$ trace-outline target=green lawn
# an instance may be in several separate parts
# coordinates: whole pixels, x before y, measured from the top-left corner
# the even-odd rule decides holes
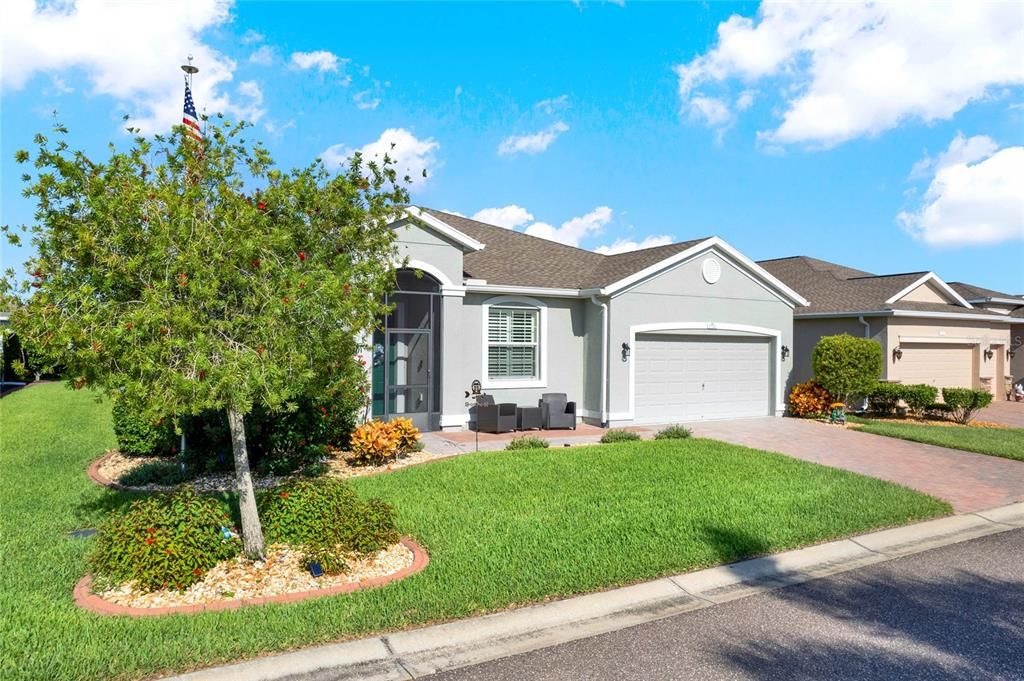
[[[56,384],[28,388],[1,400],[2,438],[0,450],[0,679],[79,679],[136,678],[426,622],[461,617],[550,597],[589,591],[817,542],[864,530],[947,514],[948,504],[892,484],[772,454],[700,439],[468,455],[356,481],[362,494],[381,495],[397,506],[401,530],[419,539],[433,558],[425,572],[385,588],[293,604],[246,608],[236,611],[135,620],[98,616],[75,608],[70,595],[93,539],[70,539],[69,530],[96,525],[105,509],[125,502],[130,496],[97,487],[85,477],[86,464],[114,443],[107,406]]]
[[[889,420],[854,418],[850,420],[861,425],[859,430],[875,434],[956,449],[1024,461],[1024,429],[1007,428],[1003,429],[974,426],[953,426],[935,425]]]

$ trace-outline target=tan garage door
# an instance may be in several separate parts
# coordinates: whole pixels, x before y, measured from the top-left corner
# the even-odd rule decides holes
[[[902,358],[897,361],[897,379],[904,384],[917,384],[922,383],[940,387],[973,387],[974,378],[973,359],[975,345],[919,343],[901,343]]]

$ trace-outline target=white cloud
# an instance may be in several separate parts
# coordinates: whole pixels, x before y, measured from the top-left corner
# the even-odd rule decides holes
[[[958,134],[947,150],[928,166],[935,168],[935,173],[918,209],[898,213],[897,222],[912,236],[930,245],[949,247],[967,245],[992,244],[1015,239],[1024,239],[1024,145],[997,149],[990,138],[979,136],[967,139]]]
[[[503,207],[489,208],[482,209],[473,215],[473,219],[483,222],[511,229],[515,229],[524,225],[534,220],[534,216],[529,211],[522,207],[514,204],[510,204]]]
[[[925,177],[930,173],[935,173],[951,165],[974,163],[990,156],[998,150],[998,144],[990,137],[983,135],[979,135],[968,138],[959,132],[945,151],[937,157],[933,158],[927,155],[913,165],[910,175],[912,179]]]
[[[225,90],[237,67],[234,61],[203,43],[202,32],[230,22],[230,0],[195,0],[184,6],[180,3],[123,2],[113,3],[96,0],[79,0],[75,3],[50,3],[37,7],[33,0],[6,0],[0,30],[3,90],[22,88],[36,73],[58,74],[71,69],[83,70],[93,93],[113,97],[133,116],[133,124],[147,133],[166,130],[180,122],[183,92],[182,75],[175,61],[190,53],[201,70],[194,80],[193,93],[198,109],[251,118],[258,113],[247,102],[240,105]]]
[[[573,218],[563,223],[557,228],[547,223],[536,222],[528,226],[525,230],[527,234],[551,240],[572,246],[579,246],[582,239],[601,233],[606,225],[612,220],[613,214],[612,209],[606,206],[599,206],[583,216]]]
[[[545,150],[562,134],[569,130],[569,126],[561,121],[557,121],[547,128],[535,134],[520,136],[511,136],[502,141],[498,149],[498,155],[515,155],[520,153],[535,154]]]
[[[617,239],[610,245],[599,246],[595,251],[606,255],[611,255],[649,248],[667,245],[673,243],[673,237],[666,235],[649,236],[639,242],[628,239]]]
[[[748,86],[767,77],[782,80],[785,108],[777,128],[759,132],[759,141],[769,145],[800,143],[826,148],[859,136],[879,134],[909,119],[928,121],[948,119],[972,101],[986,97],[998,87],[1024,83],[1024,15],[1016,3],[919,3],[884,1],[860,4],[838,0],[810,5],[768,0],[761,5],[756,19],[734,15],[718,26],[718,43],[712,50],[676,67],[682,112],[690,115],[696,98],[715,98],[724,103],[733,80]],[[724,112],[716,110],[713,116],[703,116],[711,126],[726,119]]]
[[[735,107],[737,111],[744,111],[753,105],[757,92],[753,90],[744,90],[736,99]]]
[[[556,97],[538,101],[534,106],[535,109],[543,113],[550,115],[559,111],[563,110],[569,106],[568,99],[568,94],[563,94]]]
[[[353,101],[356,107],[361,110],[375,110],[381,102],[381,98],[374,95],[374,90],[364,90],[356,93],[353,97]]]
[[[308,52],[293,52],[290,59],[292,67],[303,70],[316,69],[321,73],[330,72],[338,72],[339,66],[349,61],[339,57],[330,51],[322,50]]]
[[[335,170],[343,167],[356,151],[361,152],[365,161],[376,160],[379,164],[386,155],[394,161],[394,167],[400,178],[408,174],[411,182],[411,190],[420,187],[428,180],[422,175],[425,170],[429,176],[438,162],[435,153],[441,146],[432,137],[422,140],[417,138],[409,131],[403,128],[391,128],[384,131],[376,141],[369,143],[358,149],[353,149],[343,144],[332,145],[320,155],[326,167]]]
[[[263,45],[255,50],[249,57],[249,62],[259,65],[266,66],[273,64],[277,57],[276,50],[273,46],[267,45]]]
[[[722,100],[718,98],[696,95],[689,100],[689,114],[692,119],[702,119],[709,127],[723,127],[732,122],[733,116],[727,104]]]
[[[265,39],[264,35],[252,29],[247,29],[240,39],[243,44],[249,44],[262,43]]]

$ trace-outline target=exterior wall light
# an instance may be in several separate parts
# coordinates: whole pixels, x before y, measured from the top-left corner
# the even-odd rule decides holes
[[[990,347],[985,350],[984,352],[984,356],[985,360],[990,360],[994,357],[994,352],[990,345]]]
[[[893,351],[893,358],[894,362],[898,360],[902,359],[903,353],[902,349],[900,347],[896,347]]]
[[[1007,349],[1006,354],[1008,360],[1014,358],[1016,353],[1015,352],[1015,351],[1011,349]]]
[[[786,345],[781,346],[781,357],[782,361],[786,360],[790,354],[790,348]]]
[[[627,361],[631,354],[631,348],[628,342],[623,342],[621,346],[622,361],[624,362]]]

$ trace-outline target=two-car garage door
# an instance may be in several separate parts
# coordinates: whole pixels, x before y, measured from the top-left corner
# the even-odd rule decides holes
[[[649,334],[637,336],[633,354],[635,365],[635,418],[636,422],[657,423],[762,416],[771,414],[772,363],[771,344],[768,338],[743,337],[695,336]]]

